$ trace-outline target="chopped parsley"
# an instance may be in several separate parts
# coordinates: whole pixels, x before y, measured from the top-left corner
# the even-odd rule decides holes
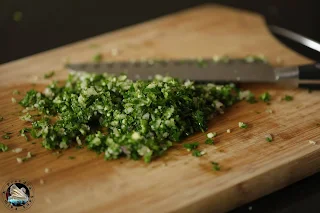
[[[281,99],[287,101],[292,101],[293,100],[293,96],[288,95],[284,95],[286,96]]]
[[[248,125],[242,122],[239,122],[238,124],[240,128],[247,128],[248,126]]]
[[[214,140],[211,138],[207,138],[205,142],[205,144],[213,145],[214,144]]]
[[[135,160],[142,159],[148,163],[154,158],[162,155],[174,144],[197,132],[206,132],[209,118],[213,118],[219,114],[223,113],[223,109],[231,106],[239,100],[234,84],[221,85],[207,84],[196,84],[169,77],[159,77],[146,81],[134,81],[127,79],[126,75],[115,76],[107,74],[71,73],[64,85],[59,85],[55,82],[47,86],[43,93],[32,90],[28,91],[19,104],[25,108],[37,111],[42,116],[33,116],[27,112],[21,119],[32,123],[31,131],[26,129],[20,132],[23,136],[30,131],[30,135],[34,138],[41,138],[43,147],[49,150],[62,150],[77,145],[84,145],[89,149],[103,155],[106,160],[116,159],[122,156]],[[185,144],[184,147],[191,150],[196,150],[198,142],[190,145]],[[200,154],[204,154],[203,150]]]
[[[9,139],[12,137],[9,135],[13,134],[10,132],[5,132],[5,134],[1,137],[4,139]]]
[[[54,76],[55,74],[54,70],[53,72],[52,70],[51,72],[44,74],[44,78],[47,79],[48,79]]]
[[[257,103],[256,97],[255,96],[251,91],[247,90],[245,91],[240,91],[239,94],[239,99],[242,100],[246,100],[247,102],[252,104]]]
[[[0,121],[3,121],[4,119],[1,115],[0,117]]]
[[[216,171],[220,171],[221,168],[220,167],[219,163],[215,162],[211,162],[212,166],[212,170]]]
[[[75,159],[75,158],[76,157],[72,156],[67,157],[72,160]]]
[[[97,54],[93,56],[93,61],[97,63],[101,62],[103,57],[101,53],[97,53]]]
[[[267,134],[266,133],[265,138],[267,142],[272,142],[273,140],[273,138],[271,134]]]
[[[8,146],[2,143],[0,143],[0,149],[3,153],[4,152],[8,151]]]
[[[205,154],[205,152],[197,150],[193,150],[192,152],[192,156],[199,157],[200,157]]]
[[[26,139],[27,142],[28,140],[28,138],[26,134],[24,133],[30,133],[31,131],[31,129],[29,128],[24,128],[19,131],[20,135]]]
[[[267,92],[266,92],[262,94],[261,93],[260,98],[261,100],[267,103],[269,103],[271,99],[271,95]]]
[[[194,142],[194,143],[185,144],[183,145],[184,147],[185,148],[189,151],[193,150],[198,148],[199,144],[198,142]]]

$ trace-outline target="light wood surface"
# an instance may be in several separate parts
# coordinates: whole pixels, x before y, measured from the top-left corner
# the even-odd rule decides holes
[[[48,82],[42,76],[52,70],[57,70],[53,79],[65,79],[68,73],[62,69],[65,59],[74,62],[91,61],[94,54],[101,52],[106,60],[134,59],[157,57],[165,58],[210,57],[214,55],[228,55],[232,57],[241,57],[251,54],[264,54],[274,64],[279,56],[285,65],[303,64],[311,61],[285,47],[272,37],[265,26],[263,18],[258,15],[247,12],[214,5],[202,6],[83,41],[12,62],[0,66],[0,115],[5,118],[0,124],[0,132],[9,131],[14,133],[9,141],[0,138],[0,142],[7,144],[10,149],[21,147],[23,151],[17,154],[10,151],[0,154],[0,188],[10,178],[25,178],[33,184],[35,191],[35,202],[27,212],[66,212],[70,213],[107,212],[224,212],[279,189],[320,170],[320,145],[312,145],[307,141],[314,140],[320,144],[320,128],[317,124],[320,120],[320,92],[309,93],[305,90],[287,89],[272,85],[242,85],[257,94],[268,90],[274,98],[270,106],[262,103],[255,104],[239,103],[211,122],[208,130],[218,132],[217,142],[215,146],[204,145],[206,134],[200,133],[191,137],[186,141],[199,141],[202,149],[207,150],[207,155],[199,158],[194,157],[178,144],[168,151],[166,155],[148,164],[142,162],[123,159],[106,162],[94,153],[85,149],[68,149],[59,159],[39,144],[33,144],[18,136],[18,130],[27,125],[17,118],[22,107],[11,102],[11,96],[20,99],[23,95],[13,95],[12,90],[17,89],[23,92],[33,87],[41,91]],[[25,157],[29,150],[36,156],[21,164],[17,164],[16,157]],[[212,171],[210,161],[218,161],[222,169],[218,172]],[[270,143],[266,142],[264,137],[265,133],[273,133],[274,141]],[[295,96],[292,102],[279,101],[286,94]],[[239,129],[238,121],[249,123],[248,129]],[[114,47],[119,50],[118,56],[112,56],[111,51]],[[0,202],[0,212],[10,212],[3,206]],[[70,160],[67,156],[76,156],[75,160]],[[44,172],[45,168],[50,168],[49,174]],[[269,108],[273,110],[272,114],[265,111]],[[226,133],[226,129],[231,129],[231,133]],[[40,179],[44,179],[44,184],[40,184]]]

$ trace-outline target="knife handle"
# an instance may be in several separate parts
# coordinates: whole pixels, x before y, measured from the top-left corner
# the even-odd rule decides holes
[[[299,87],[302,88],[312,89],[319,90],[320,88],[320,63],[314,63],[316,64],[303,65],[298,67],[299,73]]]

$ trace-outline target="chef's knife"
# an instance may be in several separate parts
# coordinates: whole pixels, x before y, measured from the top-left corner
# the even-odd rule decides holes
[[[320,89],[320,64],[312,64],[299,66],[275,68],[262,60],[259,61],[246,58],[247,59],[235,59],[231,60],[227,59],[223,60],[207,59],[163,60],[131,61],[108,62],[100,63],[67,64],[66,67],[72,71],[77,71],[97,73],[107,73],[117,75],[124,73],[132,80],[147,80],[152,78],[156,75],[169,76],[185,80],[199,81],[204,82],[232,82],[255,83],[266,83],[287,82],[303,88],[316,89]]]

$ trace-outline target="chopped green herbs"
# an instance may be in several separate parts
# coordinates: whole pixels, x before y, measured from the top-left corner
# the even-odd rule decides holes
[[[30,133],[31,131],[31,129],[29,128],[24,128],[19,131],[20,135],[26,139],[26,141],[28,141],[28,137],[27,137],[26,133]]]
[[[0,149],[3,153],[4,152],[8,151],[8,146],[2,143],[0,143]]]
[[[252,104],[257,102],[257,101],[254,95],[251,91],[247,90],[245,91],[240,91],[239,94],[239,99],[242,100],[246,100],[247,102]]]
[[[105,74],[71,73],[64,86],[59,86],[54,81],[41,93],[31,89],[19,103],[27,109],[37,110],[41,116],[32,116],[27,112],[21,119],[32,123],[30,134],[33,138],[42,138],[42,146],[49,150],[66,149],[74,145],[84,145],[95,152],[103,154],[106,160],[116,159],[123,156],[136,160],[142,158],[148,163],[154,158],[160,156],[175,143],[199,131],[206,132],[208,119],[223,113],[223,109],[232,105],[239,100],[235,86],[231,84],[224,85],[204,84],[195,84],[189,81],[183,81],[169,77],[158,76],[150,81],[131,81],[125,75],[115,76]],[[183,145],[188,149],[193,150],[198,146],[193,143],[190,145]]]
[[[9,139],[12,137],[10,135],[13,133],[7,132],[1,137],[4,139]]]
[[[242,122],[239,122],[238,124],[240,128],[247,128],[248,126],[248,125]]]
[[[54,76],[55,74],[54,70],[53,72],[52,70],[51,72],[44,74],[44,78],[47,79],[48,79]]]
[[[192,156],[198,157],[202,156],[201,151],[197,150],[193,150],[192,152]]]
[[[21,21],[23,17],[23,13],[21,11],[17,11],[13,13],[13,20],[16,22],[20,22]]]
[[[287,101],[292,101],[293,100],[293,96],[288,95],[284,95],[286,96],[281,99]]]
[[[214,144],[214,140],[211,138],[207,138],[205,142],[205,144],[213,145]]]
[[[220,164],[216,162],[211,162],[212,166],[212,170],[216,171],[220,171],[221,167],[220,169]]]
[[[266,92],[262,94],[261,93],[260,98],[261,100],[267,103],[270,102],[271,98],[271,95],[267,92]]]
[[[76,157],[72,156],[67,157],[72,160],[75,159],[75,158]]]
[[[4,119],[1,115],[0,117],[0,121],[3,121]]]
[[[272,142],[273,140],[273,138],[271,134],[267,134],[266,133],[265,138],[267,142]]]
[[[185,148],[189,151],[193,150],[198,148],[199,144],[198,142],[194,142],[194,143],[185,144],[183,145],[184,147]]]
[[[97,63],[101,62],[103,57],[101,53],[97,53],[97,54],[93,56],[93,61]]]

